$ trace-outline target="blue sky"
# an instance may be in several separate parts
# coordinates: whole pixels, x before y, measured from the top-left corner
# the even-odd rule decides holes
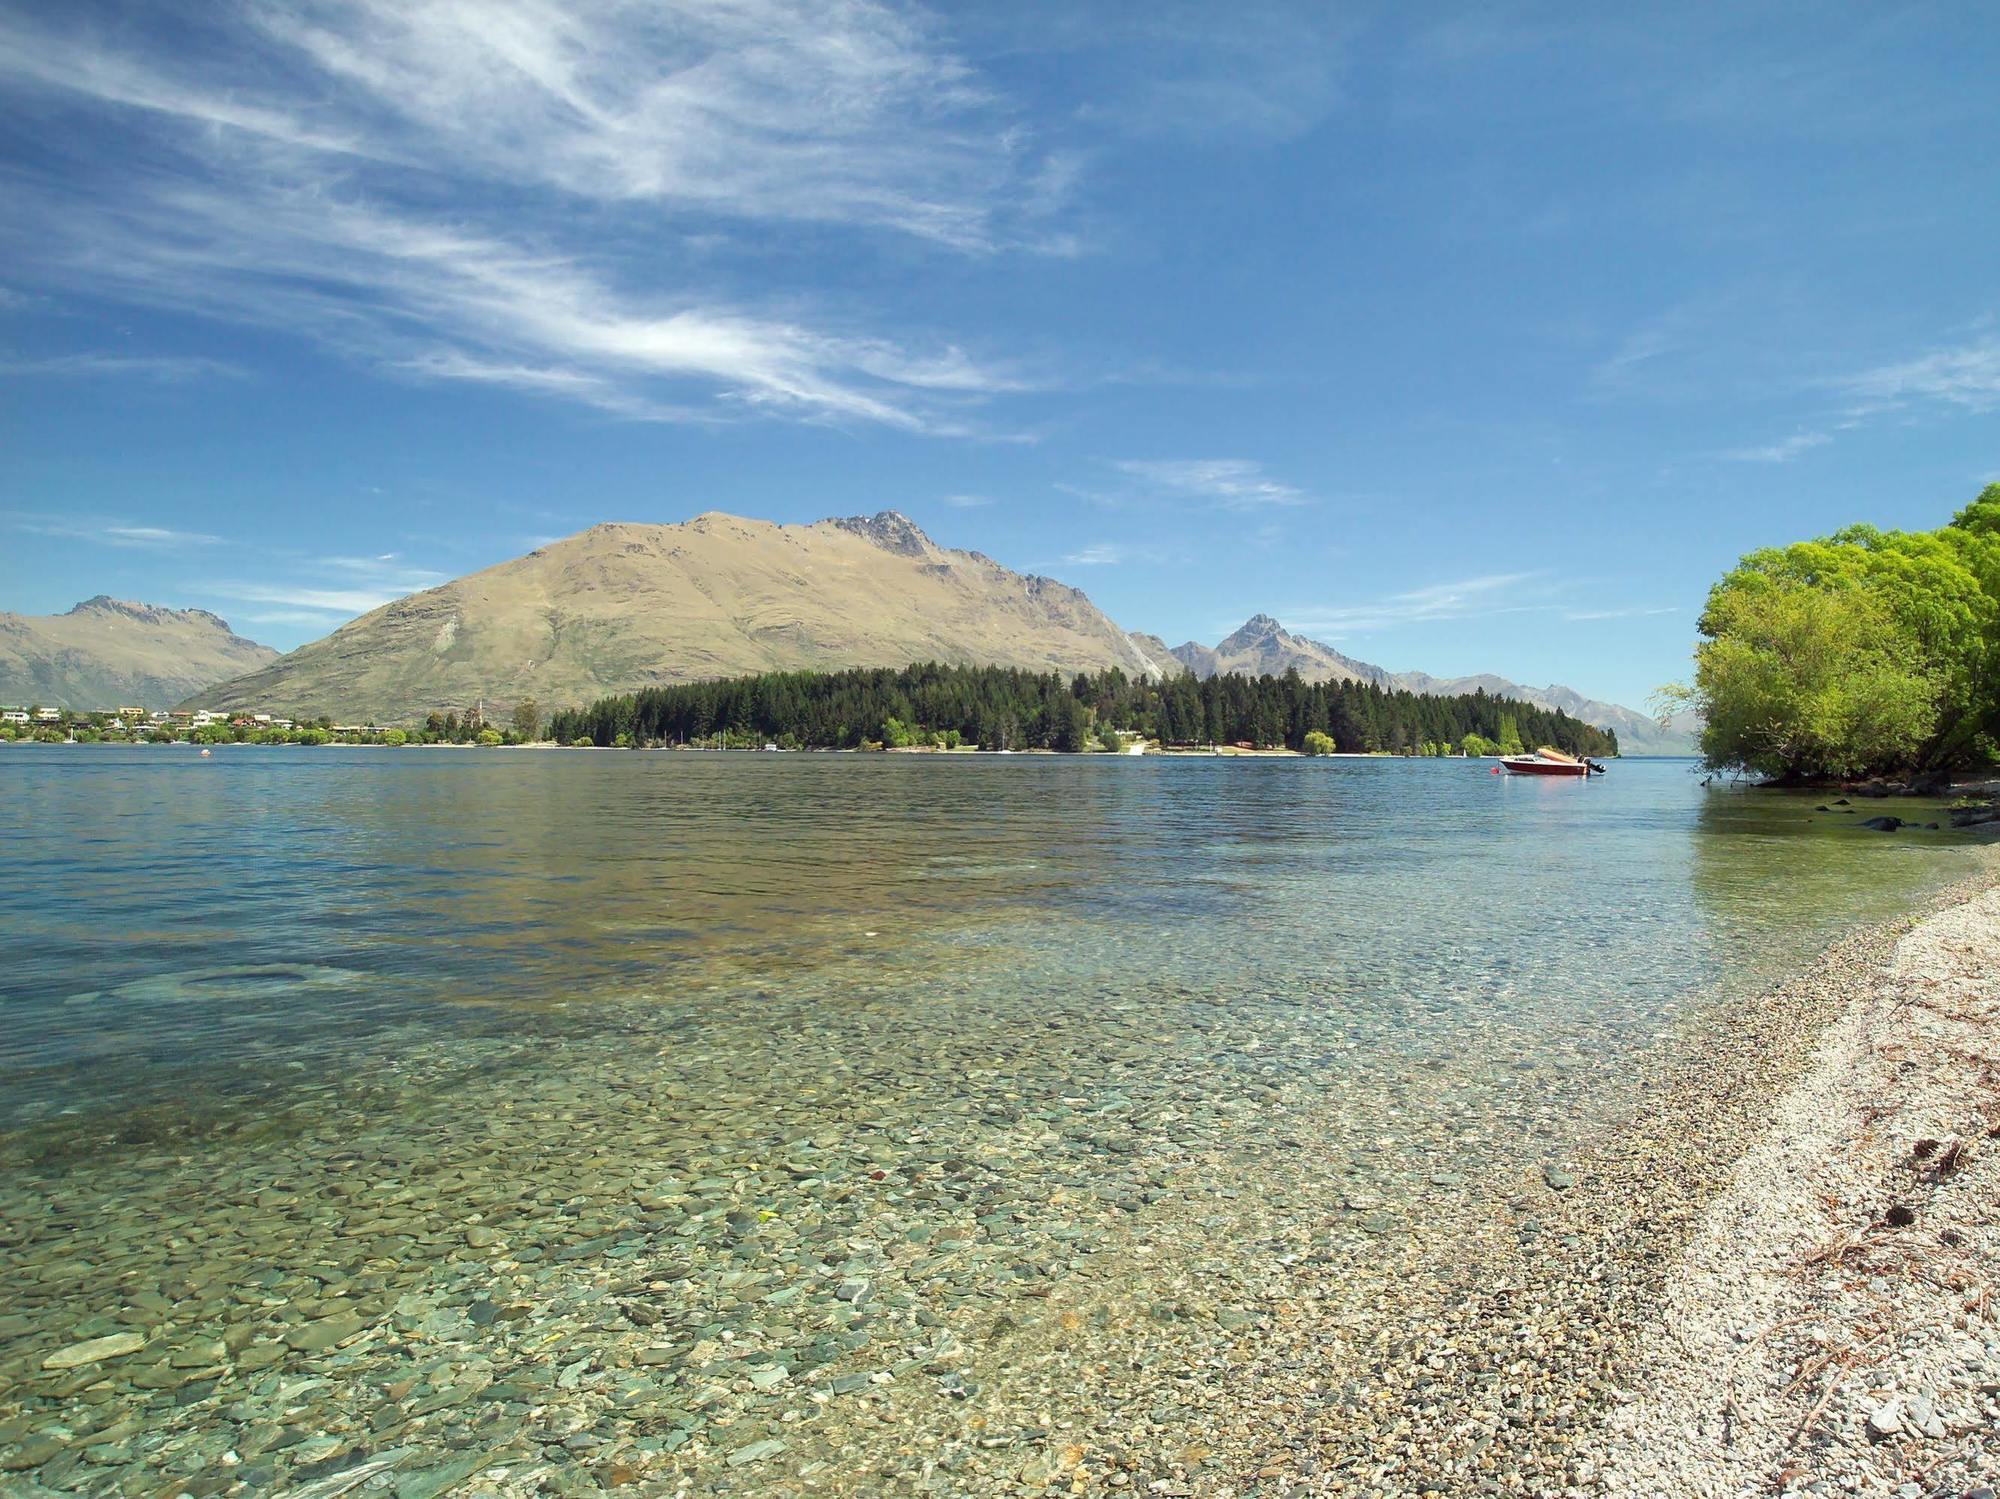
[[[252,636],[289,648],[380,602],[606,519],[675,521],[712,508],[792,522],[897,507],[943,541],[1078,584],[1126,628],[1211,642],[1257,610],[1378,664],[1449,674],[1486,670],[1634,703],[1683,670],[1705,586],[1742,551],[1848,523],[1935,526],[2000,471],[2000,161],[1990,80],[2000,72],[2000,12],[1980,5],[1347,6],[829,3],[362,0],[0,4],[0,609],[51,613],[95,592],[218,611]]]

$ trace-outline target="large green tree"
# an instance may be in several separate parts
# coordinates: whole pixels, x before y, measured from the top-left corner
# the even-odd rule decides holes
[[[1785,577],[1757,576],[1749,583],[1732,576],[1714,589],[1700,625],[1707,638],[1697,647],[1692,703],[1704,719],[1701,747],[1710,766],[1744,768],[1782,781],[1851,776],[1909,763],[1934,736],[1941,696],[1938,682],[1922,659],[1915,637],[1877,593],[1855,584],[1821,586]]]
[[[2000,729],[2000,485],[1994,485],[1937,532],[1902,532],[1857,525],[1822,538],[1751,552],[1715,585],[1701,619],[1695,685],[1680,695],[1701,712],[1708,726],[1702,744],[1709,763],[1793,778],[1960,765],[1989,760]]]

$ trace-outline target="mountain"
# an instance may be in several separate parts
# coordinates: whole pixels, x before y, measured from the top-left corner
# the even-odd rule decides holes
[[[1295,668],[1306,681],[1363,681],[1420,694],[1450,696],[1478,691],[1562,711],[1582,721],[1617,733],[1622,752],[1633,754],[1693,754],[1699,723],[1690,715],[1679,715],[1664,730],[1654,718],[1620,705],[1590,699],[1563,685],[1531,688],[1492,674],[1443,679],[1415,671],[1396,673],[1350,658],[1322,643],[1289,633],[1270,617],[1259,613],[1213,648],[1190,642],[1173,650],[1174,657],[1200,678],[1222,672],[1279,675]]]
[[[1281,676],[1295,668],[1305,681],[1365,681],[1383,684],[1389,675],[1379,667],[1356,661],[1321,643],[1289,633],[1276,620],[1260,613],[1212,648],[1189,642],[1173,650],[1174,657],[1201,679],[1220,673]]]
[[[1111,667],[1154,678],[1169,669],[1107,619],[1080,591],[1046,578],[1017,574],[977,553],[940,548],[902,514],[885,513],[790,526],[712,512],[678,524],[603,524],[492,568],[392,602],[268,665],[190,698],[193,706],[280,711],[394,723],[485,702],[489,712],[532,697],[547,707],[582,704],[602,695],[657,685],[781,670],[903,665],[930,660],[1073,672]]]
[[[279,654],[270,648],[236,635],[222,618],[200,609],[177,610],[98,596],[54,616],[29,616],[0,612],[0,702],[98,711],[129,706],[164,709],[216,683],[263,666]]]
[[[1448,679],[1435,678],[1419,671],[1394,674],[1393,685],[1418,693],[1449,696],[1483,689],[1487,694],[1508,697],[1566,713],[1585,722],[1617,733],[1622,753],[1676,755],[1695,753],[1700,723],[1692,714],[1676,714],[1664,729],[1655,718],[1623,706],[1590,699],[1568,687],[1554,684],[1535,689],[1490,674]]]
[[[1177,676],[1183,674],[1187,668],[1160,636],[1138,632],[1127,632],[1127,638],[1153,668],[1153,675],[1161,677]]]

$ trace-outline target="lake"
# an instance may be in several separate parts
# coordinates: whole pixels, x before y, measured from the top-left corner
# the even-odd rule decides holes
[[[0,814],[10,866],[0,901],[0,1451],[48,1487],[116,1493],[202,1475],[278,1488],[371,1463],[425,1494],[477,1479],[527,1494],[673,1480],[707,1492],[985,1492],[991,1483],[1204,1484],[1192,1434],[1228,1418],[1229,1365],[1299,1336],[1299,1386],[1320,1399],[1489,1233],[1512,1255],[1540,1231],[1516,1184],[1569,1159],[1639,1106],[1660,1051],[1857,923],[1888,919],[1975,866],[1973,840],[1950,833],[1869,834],[1813,798],[1702,786],[1688,761],[1624,761],[1586,782],[1508,778],[1466,761],[575,752],[14,746],[0,753]],[[1307,1265],[1320,1333],[1296,1334]]]

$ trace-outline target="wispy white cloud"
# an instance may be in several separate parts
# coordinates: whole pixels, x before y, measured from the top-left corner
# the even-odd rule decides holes
[[[223,538],[213,535],[180,531],[167,528],[148,526],[107,526],[99,534],[112,544],[142,547],[171,547],[219,544]]]
[[[959,493],[944,496],[942,503],[949,507],[957,509],[970,509],[990,506],[993,502],[990,497],[974,494]]]
[[[345,616],[362,614],[400,597],[409,590],[323,588],[282,583],[270,584],[229,580],[201,584],[201,591],[228,599],[255,604],[267,604],[314,610]]]
[[[265,580],[223,579],[202,584],[204,591],[217,597],[257,605],[277,606],[279,612],[245,617],[268,623],[328,623],[324,616],[343,618],[361,614],[411,593],[434,587],[448,580],[445,574],[412,564],[395,552],[371,556],[329,555],[288,563],[284,569],[295,577],[275,581]],[[310,617],[289,620],[284,613],[299,615],[312,610]]]
[[[1544,598],[1524,599],[1517,594],[1521,585],[1544,578],[1540,572],[1528,571],[1480,575],[1438,583],[1350,606],[1311,605],[1287,610],[1282,616],[1296,633],[1325,636],[1370,632],[1394,627],[1511,613],[1545,611],[1558,607]]]
[[[1061,560],[1066,564],[1074,566],[1099,566],[1114,565],[1124,562],[1134,555],[1132,548],[1114,543],[1098,543],[1086,546],[1063,556]]]
[[[1597,609],[1566,609],[1562,611],[1562,619],[1572,622],[1603,621],[1630,618],[1651,617],[1680,612],[1679,606],[1662,606],[1658,607],[1621,607]]]
[[[1915,358],[1871,368],[1837,382],[1864,413],[1916,405],[1948,406],[1981,413],[2000,408],[2000,337],[1988,336],[1965,343],[1936,349]]]
[[[173,550],[212,546],[224,542],[221,537],[204,533],[112,520],[92,520],[29,512],[10,512],[5,519],[9,529],[24,533],[86,542],[124,549]]]
[[[289,609],[270,609],[251,612],[237,612],[233,623],[257,625],[300,625],[324,629],[336,626],[350,616],[347,612],[331,610]]]
[[[1597,622],[1648,617],[1680,612],[1677,606],[1574,603],[1575,595],[1589,588],[1588,580],[1551,578],[1545,571],[1529,570],[1478,575],[1436,583],[1347,606],[1310,605],[1286,610],[1282,616],[1294,633],[1329,640],[1427,624],[1510,615],[1544,614],[1569,622]]]
[[[1661,314],[1630,330],[1611,351],[1598,359],[1589,369],[1587,386],[1596,395],[1611,396],[1627,390],[1661,363],[1681,357],[1690,347],[1692,312],[1683,306]]]
[[[1078,110],[1079,118],[1128,136],[1288,141],[1309,130],[1340,105],[1350,35],[1360,24],[1340,8],[1247,0],[1221,7],[1208,0],[1154,0],[1143,6],[1024,5],[962,8],[956,24],[984,29],[1008,50],[1089,56],[1092,80],[1089,98]]]
[[[1231,510],[1247,510],[1270,507],[1293,507],[1309,503],[1309,497],[1300,489],[1267,476],[1256,461],[1232,458],[1228,459],[1124,460],[1113,464],[1119,472],[1173,496]]]
[[[0,16],[0,76],[40,111],[74,109],[128,148],[80,153],[67,170],[0,184],[0,216],[36,230],[15,236],[16,259],[54,283],[303,333],[413,379],[470,381],[575,401],[633,420],[687,421],[756,414],[959,432],[966,405],[1034,382],[955,346],[882,339],[801,304],[753,306],[701,282],[674,246],[695,220],[806,224],[902,235],[964,255],[1064,248],[1048,225],[1073,175],[1012,121],[1010,110],[911,12],[875,1],[725,0],[668,8],[617,1],[321,0],[297,7],[231,4],[174,15],[175,44],[48,19]]]
[[[1735,461],[1769,463],[1787,463],[1807,452],[1827,444],[1832,440],[1829,434],[1817,431],[1804,431],[1768,444],[1728,450],[1722,456]]]
[[[399,594],[432,587],[448,580],[446,575],[435,570],[411,565],[397,553],[389,553],[376,556],[362,557],[333,555],[316,559],[316,564],[340,575],[356,579],[378,588],[395,588]]]
[[[165,382],[175,382],[201,378],[242,378],[246,371],[223,360],[194,356],[135,356],[98,353],[79,353],[66,355],[28,358],[0,358],[0,377],[84,378],[111,377],[134,377]]]

